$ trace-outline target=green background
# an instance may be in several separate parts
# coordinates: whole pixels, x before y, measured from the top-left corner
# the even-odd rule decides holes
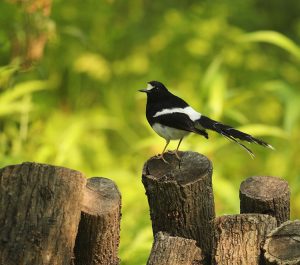
[[[146,262],[152,243],[152,232],[147,201],[141,181],[141,173],[144,162],[150,157],[161,152],[165,142],[152,131],[145,118],[145,95],[136,91],[152,80],[160,80],[174,93],[183,98],[203,114],[236,127],[268,142],[275,147],[275,151],[256,146],[251,147],[257,157],[253,160],[238,146],[211,131],[209,141],[198,135],[188,136],[181,145],[181,150],[191,150],[202,153],[211,159],[214,166],[213,181],[217,215],[239,212],[238,190],[241,181],[252,175],[267,175],[283,177],[289,182],[291,191],[291,215],[293,220],[300,216],[300,158],[299,154],[300,128],[299,124],[300,104],[300,45],[300,2],[289,0],[258,1],[253,0],[185,1],[110,0],[104,1],[69,1],[54,0],[50,17],[45,16],[40,12],[27,12],[23,4],[7,1],[0,2],[0,157],[0,166],[28,161],[43,162],[72,168],[85,173],[88,177],[97,176],[108,177],[116,182],[122,194],[122,214],[120,253],[121,264],[140,265]],[[13,56],[11,52],[16,45],[25,46],[28,34],[47,36],[47,42],[41,59],[28,67],[23,67],[24,55]],[[170,145],[171,150],[176,147],[176,142]]]

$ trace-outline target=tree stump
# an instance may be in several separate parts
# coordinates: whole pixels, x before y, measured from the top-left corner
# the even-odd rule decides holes
[[[300,220],[294,221],[288,221],[284,223],[279,227],[271,232],[267,237],[264,247],[264,254],[266,265],[300,265]]]
[[[43,164],[33,163],[25,163],[18,165],[8,166],[0,170],[0,208],[0,264],[7,265],[55,265],[60,265],[69,264],[73,253],[73,249],[80,217],[82,196],[86,180],[81,173],[70,169]]]
[[[153,244],[151,253],[147,263],[147,265],[201,265],[202,263],[203,257],[201,253],[201,249],[196,246],[196,241],[194,240],[178,237],[172,237],[165,233],[159,232],[155,236],[155,240]]]
[[[177,236],[196,240],[198,245],[206,256],[206,260],[210,259],[212,243],[212,230],[213,220],[215,216],[214,201],[212,185],[212,163],[203,155],[193,152],[179,152],[181,158],[180,162],[174,154],[168,153],[164,155],[169,164],[155,157],[148,160],[144,165],[142,178],[149,204],[153,231],[154,235],[160,231],[166,232],[172,236]]]
[[[276,220],[273,216],[258,214],[242,214],[240,215],[227,215],[216,218],[214,223],[215,227],[215,230],[213,252],[213,265],[259,265],[261,261],[261,248],[268,233],[276,227]]]
[[[80,222],[74,250],[75,256],[74,265],[115,265],[119,264],[118,251],[120,232],[121,204],[121,196],[117,187],[113,181],[105,178],[96,177],[88,179],[84,195],[81,218]]]
[[[247,179],[241,183],[240,190],[240,213],[255,213],[268,214],[275,217],[277,221],[277,226],[290,219],[290,194],[289,187],[287,181],[274,177],[263,177],[255,176]]]

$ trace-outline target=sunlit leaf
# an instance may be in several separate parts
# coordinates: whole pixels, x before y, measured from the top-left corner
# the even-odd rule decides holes
[[[244,114],[239,111],[230,109],[229,108],[225,110],[225,115],[228,117],[241,124],[244,124],[249,122],[249,118]]]
[[[210,86],[211,82],[213,82],[213,81],[218,73],[219,73],[222,61],[222,58],[219,56],[218,56],[214,58],[207,69],[204,74],[204,76],[202,80],[202,87],[208,89]]]
[[[218,75],[217,74],[211,84],[209,92],[208,104],[210,111],[210,115],[212,118],[219,119],[221,116],[223,112],[223,108],[225,99],[226,88],[226,79],[224,74],[220,73]]]
[[[285,114],[284,126],[289,132],[294,126],[299,124],[300,112],[300,96],[296,96],[292,98],[291,97],[286,107]]]
[[[33,80],[32,81],[28,81],[20,83],[16,85],[12,88],[0,94],[0,105],[2,104],[6,104],[25,95],[27,95],[37,91],[43,90],[48,88],[48,86],[47,81]]]
[[[18,65],[10,65],[6,66],[0,67],[0,88],[8,83],[9,80],[12,76],[18,69]]]
[[[298,59],[300,60],[300,47],[294,42],[293,41],[282,34],[278,32],[272,31],[259,31],[255,32],[246,34],[241,37],[241,41],[252,42],[266,42],[277,46],[287,51],[293,55]]]
[[[77,72],[81,73],[85,73],[91,77],[102,81],[107,81],[110,79],[111,75],[111,71],[110,66],[106,59],[102,56],[100,54],[90,53],[85,53],[83,54],[82,54],[75,60],[74,65],[74,70]]]
[[[259,124],[250,124],[238,128],[238,129],[254,136],[271,136],[283,138],[287,138],[288,136],[287,132],[280,128],[275,126],[271,126]]]
[[[6,104],[0,104],[0,116],[3,116],[16,113],[19,113],[23,112],[24,109],[26,109],[30,110],[32,106],[30,103],[25,103],[22,101],[17,101],[12,103]]]

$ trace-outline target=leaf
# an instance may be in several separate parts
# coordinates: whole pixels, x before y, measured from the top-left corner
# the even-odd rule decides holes
[[[289,132],[295,125],[299,124],[297,122],[300,116],[300,96],[296,95],[292,99],[291,97],[287,105],[286,106],[285,113],[284,126]]]
[[[288,136],[286,132],[280,128],[279,127],[266,125],[260,124],[250,124],[248,125],[237,128],[237,129],[254,136],[273,136],[283,138],[285,139],[289,137]]]
[[[293,41],[282,34],[274,31],[258,31],[250,33],[243,35],[240,39],[240,41],[247,42],[264,42],[272,44],[281,48],[287,51],[293,55],[298,59],[300,60],[300,47],[294,42]]]
[[[213,118],[217,119],[221,117],[223,112],[224,101],[226,92],[226,78],[224,74],[220,73],[215,76],[215,77],[211,84],[208,102],[210,110],[210,114]]]
[[[22,101],[18,101],[8,104],[0,104],[0,116],[3,116],[15,113],[21,113],[25,110],[24,109],[30,110],[32,106],[31,105],[30,103],[25,103]]]
[[[4,92],[0,95],[0,104],[7,104],[25,95],[31,94],[33,92],[45,89],[49,86],[48,85],[47,81],[33,80],[31,81],[23,82],[16,85],[11,89]]]
[[[9,66],[4,66],[0,67],[0,88],[7,84],[10,79],[14,73],[18,70],[18,66],[16,65],[7,65]]]
[[[246,116],[246,115],[239,111],[231,109],[227,108],[229,109],[225,109],[225,115],[228,117],[241,124],[244,124],[249,122],[249,120]]]
[[[214,58],[209,66],[206,71],[204,75],[202,83],[202,87],[206,89],[207,90],[208,90],[211,84],[217,75],[219,74],[222,62],[222,58],[219,56],[218,56]],[[203,90],[202,92],[204,92],[204,89]],[[207,94],[207,91],[206,92]]]
[[[79,73],[85,73],[92,78],[102,81],[108,81],[110,78],[112,73],[111,72],[110,64],[108,62],[104,57],[99,54],[93,53],[84,53],[80,55],[79,55],[76,59],[73,66],[74,70]]]

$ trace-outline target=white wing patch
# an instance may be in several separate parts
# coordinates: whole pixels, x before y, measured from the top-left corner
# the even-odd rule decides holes
[[[182,113],[188,115],[191,120],[194,121],[195,121],[201,118],[201,114],[194,110],[192,107],[188,106],[189,107],[181,108],[176,108],[168,109],[164,109],[155,113],[154,117],[156,117],[168,114],[177,113]]]

